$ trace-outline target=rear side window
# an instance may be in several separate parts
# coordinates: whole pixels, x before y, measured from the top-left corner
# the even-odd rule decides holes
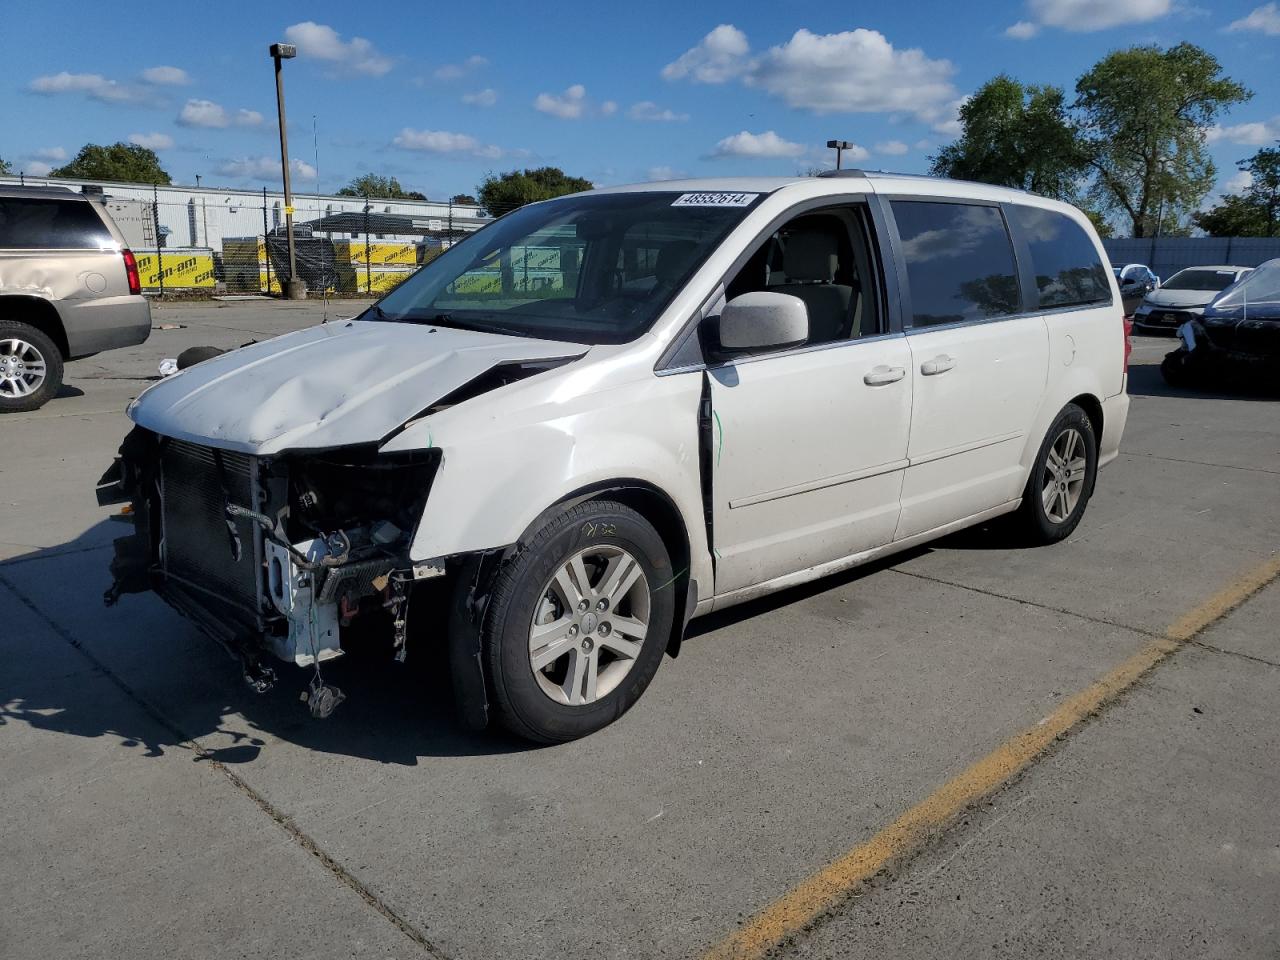
[[[1068,216],[1055,211],[1034,207],[1014,205],[1009,208],[1012,222],[1026,243],[1030,253],[1032,269],[1036,279],[1041,308],[1073,306],[1110,302],[1111,290],[1107,275],[1107,269],[1099,257],[1096,247],[1084,229]]]
[[[1016,313],[1021,305],[1012,243],[999,208],[993,206],[927,201],[892,201],[892,208],[901,239],[911,298],[913,327],[923,327],[1000,317]]]
[[[115,241],[101,219],[88,202],[75,200],[0,197],[0,249],[99,249],[105,247],[114,247]]]

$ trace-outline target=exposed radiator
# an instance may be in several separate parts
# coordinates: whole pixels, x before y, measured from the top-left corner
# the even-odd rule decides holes
[[[243,454],[219,450],[225,480],[220,477],[213,449],[173,439],[165,443],[161,456],[163,537],[161,553],[163,570],[184,584],[244,610],[256,620],[259,608],[261,556],[261,532],[251,522],[241,519],[234,520],[240,543],[240,558],[235,559],[223,509],[229,493],[230,501],[257,510],[255,459]]]

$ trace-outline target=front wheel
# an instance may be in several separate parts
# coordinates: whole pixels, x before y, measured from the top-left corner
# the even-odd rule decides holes
[[[1020,531],[1032,544],[1045,545],[1057,542],[1069,536],[1079,524],[1094,488],[1097,468],[1097,442],[1092,422],[1084,410],[1074,404],[1068,404],[1059,414],[1046,435],[1032,468],[1016,518]]]
[[[499,572],[482,634],[499,717],[507,728],[524,738],[547,743],[563,742],[590,734],[616,720],[638,700],[658,669],[670,635],[674,614],[674,578],[665,544],[649,522],[632,509],[611,501],[588,501],[549,521]]]

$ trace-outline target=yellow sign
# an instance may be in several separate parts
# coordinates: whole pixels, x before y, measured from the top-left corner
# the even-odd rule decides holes
[[[284,214],[288,216],[292,216],[296,210],[292,205],[283,207]]]
[[[135,251],[142,287],[146,289],[160,289],[162,277],[164,289],[212,289],[215,284],[213,256],[210,252],[195,252],[179,250]]]

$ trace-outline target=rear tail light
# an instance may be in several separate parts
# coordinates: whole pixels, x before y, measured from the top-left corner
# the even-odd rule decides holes
[[[129,290],[130,295],[139,295],[141,291],[140,277],[136,258],[130,249],[127,248],[122,251],[126,272]]]
[[[1123,373],[1127,374],[1128,367],[1132,350],[1131,334],[1133,327],[1133,321],[1127,318],[1122,321],[1123,325],[1124,344],[1123,357]]]

